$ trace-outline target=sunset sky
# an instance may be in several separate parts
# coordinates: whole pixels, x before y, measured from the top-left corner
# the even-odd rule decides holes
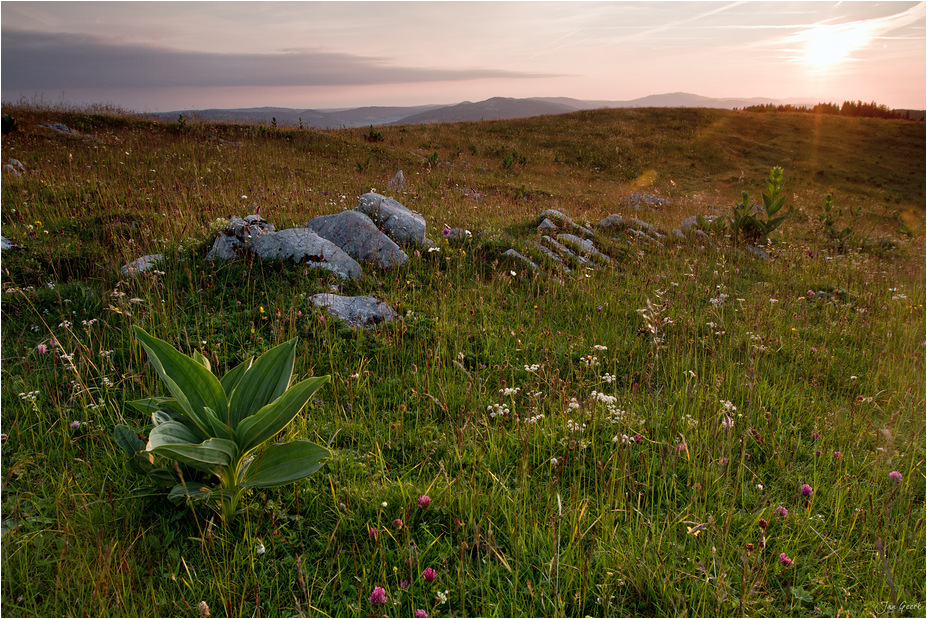
[[[897,108],[925,108],[925,2],[909,2],[103,2],[1,2],[0,85],[4,102],[39,99],[49,103],[109,103],[136,111],[272,106],[315,109],[377,105],[448,104],[494,97],[568,97],[597,100],[626,100],[652,94],[682,91],[713,97],[761,97],[841,102],[847,100],[875,101]]]

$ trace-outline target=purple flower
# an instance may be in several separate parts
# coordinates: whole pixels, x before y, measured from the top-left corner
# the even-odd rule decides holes
[[[842,453],[839,451],[835,451],[833,454],[833,458],[836,459],[841,459],[842,457]]]
[[[747,543],[745,547],[748,552],[754,550],[754,544],[750,543]]]
[[[815,455],[818,456],[822,455],[822,451],[820,450],[816,450]]]
[[[790,566],[794,564],[793,560],[788,557],[785,553],[781,553],[779,556],[780,563],[781,563],[785,566]]]
[[[373,590],[369,598],[369,602],[376,604],[383,604],[387,601],[386,592],[384,588],[377,586]]]
[[[807,484],[803,484],[800,488],[799,490],[802,496],[810,496],[813,494],[813,490],[811,486]]]
[[[637,443],[641,443],[642,439],[642,437],[639,433],[634,435],[633,440]]]
[[[370,527],[369,530],[369,535],[370,539],[376,541],[376,540],[378,536],[378,531],[376,527]]]
[[[73,429],[78,429],[82,423],[76,420],[75,420],[70,423],[70,428]]]
[[[815,432],[811,435],[812,440],[816,440],[815,441],[821,438],[821,436],[819,433]]]
[[[443,234],[446,238],[447,237],[450,235],[451,232],[446,226],[443,230]]]
[[[431,499],[428,495],[422,495],[417,499],[417,503],[420,508],[425,508],[429,506]]]
[[[45,344],[39,344],[37,347],[37,351],[41,354],[45,354],[47,350],[47,348]]]
[[[893,471],[889,473],[889,478],[893,481],[897,483],[901,483],[903,480],[903,476],[900,472],[896,471]]]
[[[817,353],[817,349],[815,347],[811,347],[810,350],[811,353]]]
[[[789,513],[787,509],[783,506],[779,506],[776,510],[776,514],[782,517],[787,517]]]
[[[427,618],[428,616],[427,612],[425,610],[421,609],[416,609],[414,612],[414,617],[418,619]]]
[[[761,529],[765,530],[768,526],[768,522],[764,519],[760,519],[758,523],[758,525]]]
[[[436,572],[433,568],[429,567],[423,572],[422,577],[429,583],[433,581],[436,577]]]
[[[400,588],[404,590],[408,589],[411,583],[410,583],[409,579],[403,579],[400,583]]]
[[[403,525],[403,521],[399,518],[396,518],[393,522],[393,526],[397,531],[402,529]]]

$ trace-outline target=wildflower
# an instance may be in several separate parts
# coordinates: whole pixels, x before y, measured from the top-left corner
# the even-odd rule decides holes
[[[784,507],[780,506],[775,510],[777,515],[781,517],[787,517],[789,514],[788,510]]]
[[[378,531],[376,527],[370,527],[368,533],[371,540],[376,541],[378,535]]]
[[[815,441],[821,438],[821,436],[819,433],[815,432],[814,432],[811,437]]]
[[[633,437],[634,442],[639,443],[643,442],[642,441],[642,437],[640,433],[636,434]]]
[[[400,588],[404,590],[408,589],[411,583],[410,583],[409,579],[403,579],[400,583]]]
[[[800,492],[802,496],[810,496],[813,494],[813,490],[811,486],[807,484],[803,484],[800,488]]]
[[[80,421],[74,420],[69,425],[71,429],[77,429],[80,427],[81,423]]]
[[[384,588],[377,586],[373,590],[369,598],[369,602],[376,604],[382,604],[386,603],[386,593]]]
[[[734,424],[734,422],[732,418],[726,415],[725,415],[722,421],[722,425],[725,429],[729,430],[733,428]]]
[[[401,530],[403,526],[403,522],[400,518],[396,518],[393,522],[393,527],[397,530]]]
[[[425,610],[421,609],[416,609],[414,612],[414,617],[418,619],[421,618],[427,618],[428,614]]]
[[[41,354],[45,354],[47,350],[47,348],[45,344],[39,344],[37,347],[37,351]]]
[[[446,227],[445,227],[442,232],[445,237],[447,237],[449,236],[451,231]]]
[[[436,577],[436,572],[433,568],[429,567],[422,573],[422,577],[429,583],[434,581]]]
[[[381,508],[385,508],[384,509],[388,507],[388,503],[384,501],[384,502],[381,503]]]
[[[431,501],[431,498],[427,495],[423,495],[418,498],[417,503],[420,508],[427,508]]]
[[[747,543],[745,547],[748,552],[754,550],[754,544],[751,543]]]
[[[720,459],[719,464],[722,466],[726,466],[729,462],[729,458],[725,458],[727,457]]]
[[[760,519],[758,523],[759,528],[760,528],[764,530],[768,527],[768,522],[764,519]]]
[[[258,541],[256,545],[256,554],[260,555],[265,554],[266,550],[265,547],[261,541]]]
[[[552,457],[554,458],[551,458],[550,463],[552,466],[557,466],[559,461],[558,460],[556,457]]]
[[[779,556],[780,563],[781,563],[785,566],[790,566],[794,564],[793,560],[788,557],[785,553],[781,553]]]
[[[428,253],[436,252],[440,252],[440,248],[438,247],[429,247],[428,249]]]
[[[198,610],[200,618],[208,618],[210,615],[210,610],[208,605],[205,601],[201,601],[198,605]]]
[[[818,456],[822,455],[822,452],[819,448],[817,451],[816,449],[815,455]]]
[[[834,459],[838,459],[842,458],[842,455],[840,451],[836,451],[833,453],[833,457]]]
[[[889,478],[893,481],[897,483],[901,483],[903,480],[903,476],[900,472],[896,471],[893,471],[889,473]]]

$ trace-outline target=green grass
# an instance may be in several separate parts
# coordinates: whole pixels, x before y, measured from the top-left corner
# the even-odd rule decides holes
[[[913,122],[700,110],[608,110],[523,120],[379,128],[383,141],[367,142],[368,129],[316,132],[252,126],[156,123],[121,114],[6,107],[21,129],[3,137],[3,160],[20,159],[29,172],[2,180],[2,233],[23,247],[2,255],[2,615],[195,616],[203,600],[214,615],[409,616],[421,608],[431,616],[749,616],[922,615],[925,597],[924,332],[924,125]],[[329,373],[332,379],[285,433],[330,446],[334,456],[320,472],[300,483],[247,496],[244,512],[227,528],[212,513],[130,495],[136,484],[111,436],[118,422],[143,431],[150,422],[124,403],[165,391],[131,333],[134,324],[190,353],[200,349],[220,375],[242,360],[298,335],[296,379]],[[423,214],[442,251],[420,254],[393,273],[371,269],[350,283],[304,266],[250,260],[204,264],[218,218],[260,212],[279,229],[355,205],[359,194],[384,187],[399,168],[410,185],[397,199]],[[533,272],[499,255],[512,245],[529,253],[536,215],[550,207],[590,224],[613,212],[646,219],[667,231],[691,214],[728,213],[745,188],[755,199],[774,164],[784,167],[790,219],[772,235],[769,261],[755,260],[722,235],[655,248],[620,234],[597,234],[596,245],[615,259],[615,267],[569,273]],[[306,298],[336,285],[343,294],[369,294],[387,301],[404,317],[373,332],[347,328],[309,305]],[[839,226],[855,230],[844,253],[828,244],[820,219],[827,191],[835,191]],[[120,280],[118,266],[153,251],[167,255],[158,273]],[[672,205],[638,212],[621,202],[636,191],[665,197]],[[59,121],[99,141],[61,136],[39,126]],[[447,242],[439,232],[444,225],[469,228],[472,239]],[[656,342],[640,312],[650,299],[660,323]],[[368,601],[375,585],[388,592],[385,608]],[[725,429],[724,400],[736,406]]]

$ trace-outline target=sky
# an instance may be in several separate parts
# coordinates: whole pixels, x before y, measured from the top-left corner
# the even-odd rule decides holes
[[[624,101],[652,94],[687,92],[710,97],[766,97],[779,100],[874,101],[896,108],[925,108],[925,2],[701,2],[441,2],[41,2],[4,0],[0,5],[0,87],[3,102],[32,101],[74,104],[108,104],[139,112],[272,106],[306,109],[449,104],[497,97],[565,97],[602,101]]]

